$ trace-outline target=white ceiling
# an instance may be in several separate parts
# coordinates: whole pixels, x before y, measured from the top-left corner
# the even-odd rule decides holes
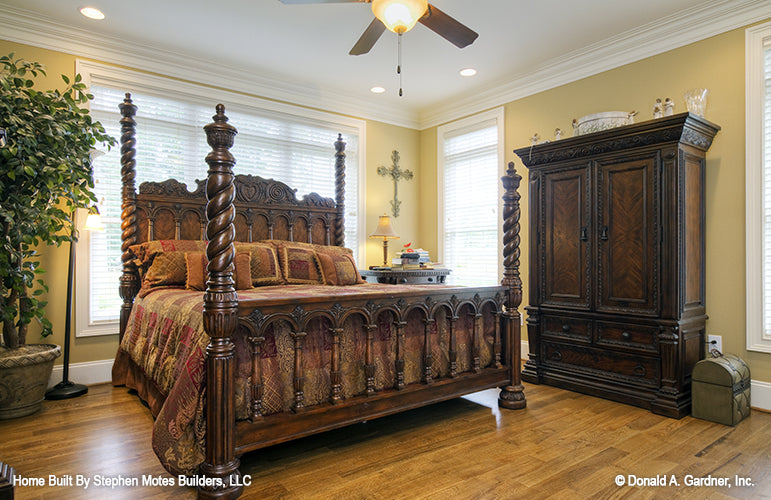
[[[277,0],[0,0],[0,37],[175,76],[193,75],[198,70],[204,83],[228,82],[225,86],[271,98],[287,100],[319,108],[421,128],[576,79],[771,16],[771,0],[431,0],[434,5],[479,33],[478,40],[461,50],[420,24],[403,36],[403,98],[398,96],[396,35],[386,31],[370,53],[356,57],[347,54],[372,18],[370,5],[353,3],[305,5],[286,5]],[[77,11],[87,2],[107,14],[104,21],[88,20]],[[478,75],[467,79],[457,73],[466,66],[478,69]],[[388,89],[380,96],[368,92],[374,84]]]

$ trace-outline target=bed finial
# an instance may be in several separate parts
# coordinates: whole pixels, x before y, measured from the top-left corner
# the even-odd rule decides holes
[[[334,227],[334,239],[333,244],[337,246],[344,246],[344,239],[345,193],[345,160],[346,156],[345,152],[346,142],[343,141],[343,136],[339,132],[337,140],[334,144],[336,149],[335,158],[335,192],[336,208],[337,212]]]
[[[205,157],[209,167],[206,188],[207,239],[208,277],[204,294],[204,328],[210,339],[206,352],[206,458],[199,471],[207,477],[222,485],[200,486],[198,498],[236,498],[242,489],[240,485],[239,462],[234,453],[235,398],[235,346],[231,340],[238,322],[238,300],[232,275],[232,265],[235,254],[233,243],[235,236],[234,220],[236,211],[233,203],[235,196],[233,167],[236,161],[228,149],[233,146],[236,129],[227,123],[223,104],[218,104],[212,122],[204,127],[212,151]]]
[[[513,162],[509,162],[506,175],[501,178],[504,187],[503,202],[503,243],[504,275],[501,284],[507,288],[506,310],[504,314],[504,319],[507,333],[506,338],[507,363],[510,368],[510,376],[511,384],[501,388],[499,399],[499,406],[510,409],[521,409],[526,407],[526,400],[521,380],[521,318],[519,310],[522,300],[522,283],[519,270],[520,244],[520,202],[521,196],[518,191],[522,177],[517,173]]]
[[[139,287],[139,279],[129,247],[137,243],[138,226],[136,216],[135,167],[136,145],[136,123],[133,117],[136,115],[137,108],[132,102],[130,93],[126,93],[124,101],[119,105],[122,118],[120,119],[121,129],[121,174],[122,184],[121,227],[122,273],[120,279],[119,294],[123,302],[120,313],[119,334],[119,340],[123,337],[134,299]]]
[[[234,142],[234,138],[237,132],[234,126],[227,123],[229,119],[225,114],[225,106],[221,103],[216,105],[216,114],[212,116],[213,123],[209,124],[204,127],[207,135],[207,142],[214,150],[208,154],[226,154],[229,162],[235,163],[234,159],[227,150],[233,146]]]

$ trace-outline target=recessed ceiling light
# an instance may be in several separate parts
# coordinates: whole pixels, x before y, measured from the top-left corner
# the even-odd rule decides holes
[[[476,70],[472,68],[466,68],[461,70],[460,70],[459,74],[462,76],[467,77],[473,76],[477,74]]]
[[[93,7],[84,7],[80,9],[81,14],[91,19],[100,20],[104,19],[105,15],[98,9]]]
[[[371,92],[376,94],[380,94],[385,92],[385,88],[380,86],[375,86],[370,89]]]

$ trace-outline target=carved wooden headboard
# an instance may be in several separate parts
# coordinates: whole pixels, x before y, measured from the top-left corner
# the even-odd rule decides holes
[[[236,175],[234,180],[236,213],[234,221],[237,241],[250,241],[275,239],[331,245],[341,245],[342,239],[336,241],[334,230],[338,215],[336,200],[311,193],[298,200],[293,189],[282,182],[249,175]],[[204,239],[206,224],[206,181],[197,181],[197,189],[189,191],[186,185],[171,179],[163,182],[143,182],[136,197],[137,243],[161,239]]]

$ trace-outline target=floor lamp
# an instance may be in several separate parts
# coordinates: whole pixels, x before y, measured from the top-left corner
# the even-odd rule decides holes
[[[69,380],[69,361],[70,347],[73,286],[76,242],[74,238],[70,241],[66,309],[65,329],[63,363],[63,374],[62,381],[45,393],[45,399],[52,400],[57,400],[73,398],[86,394],[89,391],[86,385],[75,383]],[[83,230],[93,231],[94,230],[103,230],[98,212],[88,214]]]

